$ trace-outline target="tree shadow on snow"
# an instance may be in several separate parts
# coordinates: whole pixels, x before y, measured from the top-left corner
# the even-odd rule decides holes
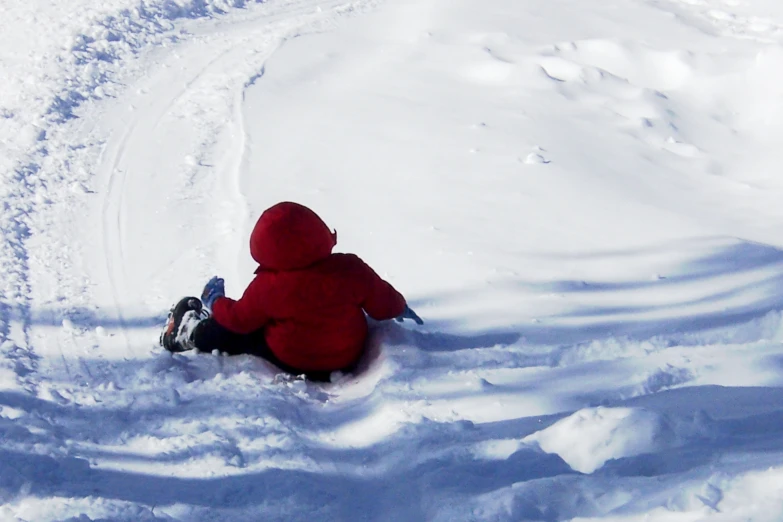
[[[508,491],[506,520],[556,520],[604,514],[590,499],[603,493],[611,494],[623,485],[614,479],[624,477],[655,479],[704,469],[707,476],[714,472],[713,465],[725,458],[742,463],[744,454],[783,453],[783,388],[752,388],[704,386],[680,389],[613,403],[609,406],[642,407],[674,419],[684,419],[703,412],[707,429],[678,445],[652,453],[609,461],[591,476],[575,472],[560,458],[524,444],[506,458],[479,458],[473,450],[477,444],[506,439],[517,441],[549,426],[567,414],[525,418],[482,424],[425,421],[367,448],[339,448],[316,445],[305,449],[296,444],[291,457],[300,456],[283,469],[274,464],[267,469],[211,478],[183,478],[92,467],[78,450],[71,449],[71,456],[48,456],[0,448],[0,488],[6,495],[20,490],[39,497],[100,498],[127,501],[158,509],[178,504],[215,513],[227,510],[238,520],[253,520],[249,513],[263,513],[267,520],[311,520],[314,513],[331,520],[383,521],[402,520],[417,522],[450,513],[456,521],[471,518],[463,501],[500,491]],[[694,475],[688,474],[681,480],[690,482]]]
[[[199,456],[199,448],[153,456],[109,451],[94,443],[90,449],[72,447],[68,456],[50,456],[0,448],[0,492],[27,491],[36,496],[99,497],[155,506],[182,504],[206,509],[229,510],[258,507],[269,520],[311,520],[314,513],[330,520],[430,520],[455,499],[467,499],[505,489],[514,489],[508,520],[553,520],[594,514],[586,504],[559,502],[547,485],[559,480],[594,482],[590,495],[604,487],[606,476],[655,477],[698,469],[728,454],[783,451],[783,388],[692,387],[666,391],[651,390],[651,395],[628,400],[604,400],[606,406],[643,407],[677,419],[705,411],[709,430],[678,446],[650,454],[610,461],[592,476],[576,473],[559,457],[524,445],[506,458],[483,459],[473,451],[483,443],[524,438],[569,414],[529,417],[479,424],[421,419],[405,423],[398,431],[362,448],[339,447],[303,436],[288,448],[261,448],[244,456],[248,463],[268,462],[269,468],[263,471],[236,470],[236,475],[205,479],[164,476],[91,467],[87,459],[167,463],[182,462]],[[549,346],[556,354],[558,346],[620,335],[635,337],[676,334],[739,324],[783,307],[783,251],[764,245],[738,241],[717,246],[711,253],[686,264],[664,279],[616,282],[562,280],[543,283],[508,281],[504,284],[523,292],[588,297],[610,293],[629,298],[625,306],[583,305],[539,324],[515,325],[467,334],[454,333],[459,320],[430,321],[420,330],[390,324],[376,325],[370,347],[351,380],[384,379],[384,349],[391,347],[399,363],[390,367],[402,382],[408,370],[421,379],[448,370],[456,360],[452,352],[538,343]],[[0,392],[0,404],[45,419],[58,419],[52,435],[6,419],[0,420],[0,436],[10,443],[50,443],[61,439],[89,441],[94,426],[100,425],[102,437],[120,439],[134,429],[143,434],[148,427],[167,417],[198,419],[219,418],[229,413],[267,416],[277,421],[241,435],[258,441],[269,434],[296,438],[298,431],[329,433],[368,418],[384,400],[394,400],[398,389],[384,390],[380,402],[371,387],[367,395],[330,410],[318,394],[332,392],[329,385],[306,386],[306,398],[284,388],[264,387],[253,397],[203,395],[186,399],[138,401],[130,408],[59,404],[16,392]],[[112,361],[112,371],[119,375],[151,374],[174,387],[227,374],[226,361],[206,355],[194,358],[163,355],[151,361]],[[163,316],[118,319],[89,310],[61,312],[51,310],[33,314],[32,323],[58,327],[66,316],[74,326],[85,328],[105,327],[146,328],[162,325]],[[677,295],[682,286],[704,283],[705,293],[683,302],[673,299],[652,305],[633,303],[637,291],[654,290]],[[531,392],[547,383],[492,386],[436,397],[447,401],[471,394],[484,397],[497,393]],[[547,365],[557,363],[543,355],[521,353],[513,364]],[[558,379],[575,379],[603,364],[599,361],[559,373]],[[755,296],[725,310],[723,303],[738,296]],[[646,252],[612,253],[614,262]],[[558,319],[584,319],[582,327],[558,323]],[[592,397],[574,397],[574,402],[597,400],[603,391]],[[683,307],[697,305],[701,311],[681,313]],[[454,520],[467,517],[456,504]],[[617,361],[611,361],[611,371],[625,371]],[[724,280],[738,275],[740,282],[727,286]],[[414,346],[407,356],[394,347]],[[633,317],[656,312],[656,320]],[[244,361],[232,358],[238,372]],[[442,295],[434,299],[446,301],[456,296]],[[541,488],[528,495],[526,486]],[[286,461],[288,470],[275,466]]]
[[[722,238],[704,238],[692,241],[705,253],[681,264],[669,274],[633,281],[554,280],[547,282],[531,282],[515,278],[494,282],[491,288],[517,292],[532,299],[557,295],[565,303],[574,302],[570,309],[555,315],[538,317],[535,323],[513,324],[476,333],[457,335],[442,332],[461,330],[464,322],[475,317],[458,317],[426,322],[428,333],[419,335],[422,351],[454,351],[497,344],[511,344],[520,339],[532,344],[553,345],[582,342],[614,336],[640,339],[660,335],[673,335],[738,325],[783,308],[783,250],[765,244]],[[646,250],[544,257],[554,263],[561,261],[602,263],[605,267],[656,254],[657,250]],[[446,293],[420,299],[415,304],[463,302],[467,300],[478,302],[489,299],[482,288]],[[694,248],[686,243],[681,246],[688,252]],[[646,299],[646,293],[655,294],[655,299]],[[604,305],[608,297],[616,304]]]
[[[29,321],[32,326],[44,326],[61,327],[68,322],[74,327],[80,329],[92,329],[100,327],[107,329],[140,329],[162,327],[166,319],[167,311],[152,315],[140,316],[119,316],[113,311],[104,311],[82,307],[60,309],[48,308],[33,310]]]
[[[430,518],[430,514],[442,510],[442,502],[451,496],[480,495],[516,483],[575,473],[559,457],[531,449],[517,452],[506,460],[498,462],[448,458],[427,460],[410,466],[400,466],[381,474],[343,473],[272,468],[262,471],[205,479],[172,477],[93,468],[84,459],[27,454],[0,449],[0,465],[6,491],[26,488],[30,494],[40,497],[59,496],[70,498],[98,497],[132,502],[152,507],[182,504],[214,510],[233,510],[258,506],[269,520],[310,520],[314,513],[325,515],[331,520],[390,520],[423,521]]]
[[[16,420],[0,418],[0,436],[6,445],[0,449],[0,498],[14,498],[17,494],[71,498],[101,498],[139,503],[151,508],[181,504],[209,511],[262,510],[268,520],[310,520],[313,513],[320,513],[330,520],[427,520],[442,509],[444,499],[485,494],[521,482],[575,474],[560,458],[528,447],[500,462],[475,457],[469,449],[482,441],[529,433],[553,422],[557,417],[521,419],[478,426],[467,423],[438,423],[427,420],[403,426],[399,432],[366,447],[340,447],[309,439],[307,433],[327,433],[366,418],[378,401],[356,401],[343,408],[324,410],[322,402],[303,400],[282,385],[259,389],[253,396],[203,394],[169,402],[149,400],[165,396],[166,388],[151,389],[151,398],[135,392],[132,407],[117,403],[104,389],[104,402],[89,406],[54,402],[19,392],[0,392],[0,408],[17,409]],[[104,469],[108,466],[179,463],[201,459],[230,458],[212,437],[203,444],[186,444],[182,450],[139,452],[119,449],[123,441],[176,435],[160,428],[169,420],[214,427],[219,434],[226,414],[260,416],[275,420],[255,423],[256,431],[236,428],[234,436],[247,439],[292,438],[292,444],[244,450],[240,466],[269,463],[266,471],[245,471],[236,466],[236,475],[197,479]],[[122,361],[114,370],[120,375],[144,374],[150,370],[138,361]],[[206,356],[192,360],[217,365],[222,358]],[[59,448],[68,440],[68,457],[45,448]],[[181,371],[174,361],[169,368],[161,364],[155,372]],[[104,463],[100,468],[89,464],[96,461]],[[18,448],[39,448],[25,453]]]

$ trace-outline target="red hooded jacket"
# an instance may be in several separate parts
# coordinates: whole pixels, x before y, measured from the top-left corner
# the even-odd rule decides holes
[[[352,254],[332,254],[337,237],[312,210],[296,203],[284,202],[267,209],[258,220],[250,237],[250,253],[259,266],[255,277],[239,300],[221,297],[213,305],[213,317],[219,324],[236,333],[249,333],[263,328],[268,347],[281,362],[304,371],[333,371],[353,365],[362,353],[368,330],[365,313],[377,320],[390,319],[402,314],[406,299],[358,257]]]

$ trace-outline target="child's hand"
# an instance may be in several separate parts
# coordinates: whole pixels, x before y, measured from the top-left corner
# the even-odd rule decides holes
[[[405,308],[402,314],[396,317],[396,321],[401,322],[405,319],[410,319],[416,322],[417,325],[423,325],[424,321],[406,304]]]
[[[205,286],[201,296],[201,301],[207,308],[211,309],[213,304],[217,298],[225,296],[224,279],[213,276]]]

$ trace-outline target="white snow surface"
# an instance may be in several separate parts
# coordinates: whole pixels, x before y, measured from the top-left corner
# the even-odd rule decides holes
[[[783,258],[783,4],[777,0],[266,0],[5,0],[0,10],[0,521],[556,521],[783,521]],[[367,353],[356,372],[322,385],[280,375],[263,360],[196,353],[166,354],[157,342],[168,307],[183,295],[197,295],[210,275],[220,274],[235,298],[254,275],[247,237],[261,210],[283,199],[308,204],[339,232],[339,250],[358,254],[403,292],[427,324],[374,323]]]

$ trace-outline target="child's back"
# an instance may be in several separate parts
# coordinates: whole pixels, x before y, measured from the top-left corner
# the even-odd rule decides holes
[[[364,312],[378,320],[390,319],[399,316],[406,309],[405,298],[356,256],[351,254],[331,254],[337,238],[316,214],[303,205],[287,202],[270,207],[259,219],[251,235],[251,255],[260,264],[255,277],[238,301],[223,297],[216,299],[212,307],[214,319],[222,326],[236,334],[247,334],[263,329],[265,339],[271,352],[286,365],[306,371],[329,371],[344,368],[355,363],[362,351],[367,336],[367,325]]]

